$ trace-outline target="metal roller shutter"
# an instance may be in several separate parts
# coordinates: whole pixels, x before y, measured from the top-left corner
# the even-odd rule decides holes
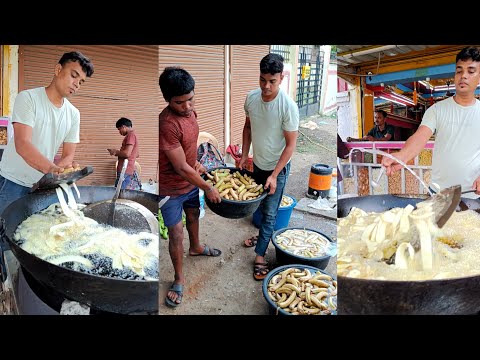
[[[119,148],[123,139],[114,126],[116,122],[122,116],[131,119],[139,138],[140,146],[140,157],[136,160],[140,163],[142,171],[141,175],[142,181],[156,178],[158,158],[158,117],[160,92],[158,85],[158,46],[145,46],[63,45],[59,46],[50,45],[20,46],[19,67],[19,90],[49,85],[54,73],[54,67],[64,52],[75,50],[81,51],[92,60],[95,70],[93,75],[70,101],[81,111],[81,126],[80,143],[77,147],[76,160],[82,165],[92,165],[95,172],[78,183],[84,185],[113,185],[115,178],[115,167],[116,157],[111,157],[105,149],[111,147]]]
[[[180,66],[189,72],[195,80],[195,103],[200,131],[205,131],[213,135],[219,142],[220,151],[224,153],[225,145],[224,134],[225,94],[224,90],[225,86],[225,45],[163,45],[158,48],[159,54],[159,73],[163,72],[164,68],[168,66]],[[160,109],[164,109],[167,105],[160,92]],[[159,87],[157,77],[157,87]]]
[[[269,53],[269,45],[258,45],[254,46],[238,45],[231,45],[231,69],[231,100],[230,104],[231,126],[230,135],[231,133],[231,144],[242,144],[242,134],[245,121],[244,103],[247,93],[259,87],[259,64],[261,59]]]

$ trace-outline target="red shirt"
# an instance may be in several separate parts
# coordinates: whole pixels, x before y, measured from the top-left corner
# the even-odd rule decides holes
[[[121,146],[120,151],[124,150],[127,145],[133,145],[132,151],[128,159],[128,163],[125,174],[129,175],[133,175],[135,168],[135,162],[138,155],[138,141],[134,129],[125,136]],[[118,158],[117,172],[121,172],[122,167],[124,162],[124,158]]]
[[[174,168],[165,153],[166,150],[173,150],[181,146],[185,154],[186,161],[193,169],[197,159],[197,142],[199,131],[196,112],[194,110],[189,117],[184,117],[174,113],[168,106],[159,114],[159,195],[183,195],[193,190],[195,186],[176,173]]]

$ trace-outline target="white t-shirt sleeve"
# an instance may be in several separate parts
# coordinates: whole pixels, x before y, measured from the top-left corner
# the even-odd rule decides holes
[[[78,110],[77,110],[72,118],[72,125],[69,132],[68,133],[65,138],[64,142],[71,143],[79,143],[80,141],[79,133],[80,131],[80,114]]]
[[[250,94],[251,93],[247,94],[244,105],[245,116],[248,117],[249,117],[248,107],[249,103],[249,100]]]
[[[282,120],[282,129],[285,131],[297,131],[299,126],[299,110],[297,105],[293,100],[287,102],[286,110],[284,113],[284,117]]]
[[[437,127],[437,115],[436,106],[434,105],[429,108],[425,112],[420,125],[422,125],[427,126],[434,134]]]
[[[35,109],[33,100],[30,93],[26,91],[21,91],[23,92],[18,93],[15,100],[12,115],[12,123],[16,122],[24,124],[29,126],[34,127],[35,123]]]

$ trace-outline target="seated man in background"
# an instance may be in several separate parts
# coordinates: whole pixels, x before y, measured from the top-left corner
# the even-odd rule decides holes
[[[393,126],[386,123],[387,112],[381,110],[376,110],[374,117],[375,126],[367,134],[367,135],[360,139],[356,139],[351,137],[347,137],[347,142],[358,141],[389,141],[393,139],[394,133],[395,130]]]

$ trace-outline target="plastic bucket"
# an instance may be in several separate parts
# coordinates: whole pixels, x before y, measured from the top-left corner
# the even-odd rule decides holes
[[[328,197],[329,193],[332,183],[332,176],[333,168],[328,165],[322,164],[314,164],[311,168],[309,179],[308,189],[307,196],[313,198],[324,197]]]
[[[276,253],[276,258],[277,262],[281,265],[296,264],[302,264],[315,267],[322,270],[326,268],[332,255],[327,255],[316,257],[306,257],[294,254],[290,252],[286,251],[279,247],[279,246],[275,240],[277,236],[286,231],[293,229],[306,230],[318,233],[325,238],[332,244],[332,239],[325,234],[315,229],[300,227],[285,227],[274,232],[271,237]]]
[[[320,272],[326,275],[329,275],[332,279],[336,281],[336,277],[329,273],[321,269],[314,267],[306,265],[300,264],[293,264],[281,266],[271,270],[263,281],[262,285],[262,289],[263,295],[268,304],[269,310],[269,315],[294,315],[277,306],[277,305],[268,295],[268,285],[273,277],[281,272],[290,268],[297,268],[301,270],[308,269],[311,273]],[[337,315],[337,309],[331,311],[330,315]],[[337,295],[328,295],[334,297],[334,302],[337,303]]]
[[[284,207],[279,207],[277,215],[276,222],[274,227],[274,231],[283,228],[288,227],[288,226],[293,210],[297,203],[296,199],[292,196],[288,195],[283,195],[290,198],[294,201],[291,205]],[[252,222],[255,227],[259,228],[263,217],[260,206],[253,214]]]
[[[203,218],[205,214],[205,198],[204,191],[201,189],[199,189],[199,199],[200,205],[199,210],[200,208],[200,214],[199,218]]]

